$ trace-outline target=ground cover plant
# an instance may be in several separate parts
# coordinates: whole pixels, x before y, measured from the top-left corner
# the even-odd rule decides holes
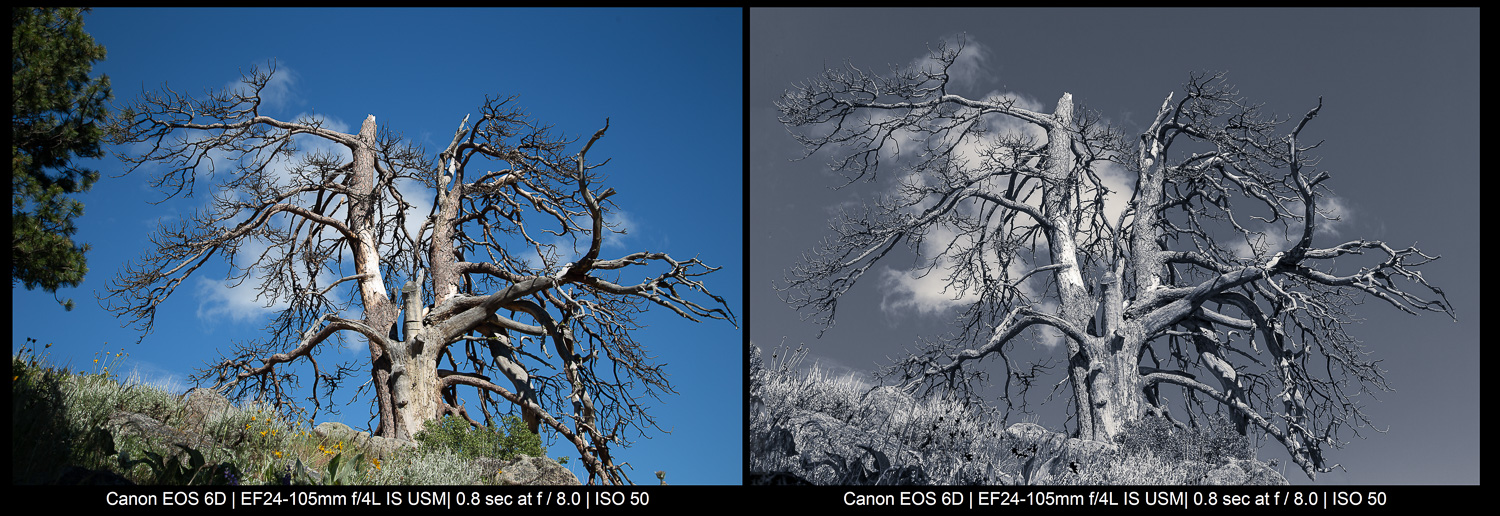
[[[506,460],[521,454],[545,457],[546,450],[537,435],[529,433],[518,418],[508,418],[504,427],[478,428],[448,417],[420,434],[417,448],[383,454],[340,439],[319,436],[311,421],[285,421],[269,406],[250,401],[207,418],[200,429],[191,424],[182,396],[119,374],[119,364],[128,358],[128,352],[101,350],[85,372],[48,363],[49,343],[38,350],[36,340],[28,338],[12,359],[12,477],[15,484],[49,484],[66,476],[73,482],[123,481],[156,485],[469,485],[493,482],[498,471],[480,471],[473,461],[477,456]],[[159,422],[154,431],[175,439],[110,430],[121,419]]]
[[[1036,424],[1036,419],[1011,423],[995,417],[998,412],[939,398],[919,400],[889,387],[868,387],[849,375],[829,375],[816,365],[800,368],[808,350],[780,347],[766,354],[752,347],[750,366],[751,411],[749,425],[751,483],[842,485],[1091,485],[1095,484],[1186,485],[1209,483],[1215,472],[1231,465],[1249,472],[1228,482],[1247,484],[1285,484],[1284,474],[1254,460],[1254,448],[1223,417],[1203,422],[1196,428],[1179,428],[1159,418],[1149,417],[1128,426],[1110,446],[1070,441]]]

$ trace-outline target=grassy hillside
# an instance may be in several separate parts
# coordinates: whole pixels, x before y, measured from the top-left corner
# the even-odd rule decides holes
[[[859,385],[851,376],[829,377],[815,365],[802,372],[799,366],[807,351],[781,348],[764,355],[752,349],[751,369],[750,464],[753,479],[768,483],[946,485],[1084,484],[1177,485],[1212,483],[1245,484],[1286,484],[1284,475],[1254,460],[1251,446],[1221,419],[1201,429],[1183,429],[1157,418],[1146,418],[1110,443],[1071,439],[1027,421],[1009,425],[980,409],[941,399],[917,400],[888,386],[871,389]]]
[[[491,482],[499,471],[481,471],[474,458],[481,456],[504,460],[518,453],[544,457],[545,451],[535,433],[516,433],[519,421],[502,428],[478,429],[451,421],[436,422],[418,436],[419,447],[382,456],[342,440],[319,436],[310,421],[284,421],[272,408],[252,402],[217,412],[195,424],[180,396],[115,374],[126,354],[102,352],[95,357],[91,372],[72,372],[66,367],[48,366],[45,353],[38,356],[34,340],[29,339],[12,360],[12,434],[13,482],[17,484],[52,484],[65,474],[117,482],[120,476],[134,483],[168,485],[207,484],[273,485],[277,484],[466,485]],[[122,422],[150,432],[120,431]]]

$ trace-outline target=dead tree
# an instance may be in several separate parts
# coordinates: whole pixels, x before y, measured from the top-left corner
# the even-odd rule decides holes
[[[581,146],[530,119],[508,99],[487,99],[476,122],[465,117],[448,146],[433,160],[389,131],[379,132],[372,114],[353,135],[335,131],[313,116],[287,122],[260,114],[261,94],[275,67],[244,75],[245,90],[213,93],[200,101],[168,90],[143,96],[120,114],[112,129],[113,142],[147,144],[144,155],[121,155],[131,172],[147,162],[163,165],[151,183],[171,197],[192,189],[198,177],[218,178],[212,207],[179,223],[164,224],[153,240],[158,246],[120,272],[109,291],[110,308],[150,333],[158,307],[192,274],[216,256],[228,262],[237,286],[254,277],[261,301],[284,305],[268,328],[269,338],[245,343],[203,371],[202,377],[240,396],[251,394],[286,407],[296,406],[287,391],[298,379],[282,365],[303,359],[312,366],[314,414],[357,369],[366,368],[375,393],[376,435],[409,440],[429,420],[451,413],[477,424],[453,393],[459,385],[478,389],[486,418],[499,397],[516,406],[532,431],[548,427],[577,448],[593,482],[618,483],[629,481],[610,456],[611,445],[627,443],[625,431],[658,428],[639,400],[674,392],[662,370],[631,337],[636,315],[653,304],[694,322],[706,318],[736,322],[723,299],[711,293],[701,278],[717,270],[696,258],[678,259],[657,251],[601,256],[614,189],[599,187],[597,169],[609,161],[589,161],[588,151],[608,130],[608,121]],[[368,364],[325,370],[315,358],[327,347],[349,336],[368,342]],[[349,150],[298,154],[298,145],[311,137]],[[235,254],[249,243],[268,245],[268,250],[247,260]],[[417,196],[431,195],[431,210],[417,212]],[[558,263],[582,249],[571,264]],[[498,384],[486,372],[505,377]]]
[[[840,298],[895,247],[904,243],[918,254],[917,274],[945,273],[946,291],[965,300],[951,336],[925,342],[881,372],[913,392],[945,391],[974,401],[987,373],[975,364],[997,358],[1006,371],[1001,400],[1011,410],[1046,363],[1017,364],[1011,353],[1029,329],[1049,327],[1063,334],[1075,435],[1106,442],[1146,413],[1170,417],[1160,386],[1180,385],[1189,407],[1225,409],[1243,434],[1250,424],[1281,443],[1309,477],[1331,468],[1323,449],[1341,445],[1339,431],[1369,424],[1357,397],[1371,388],[1388,389],[1378,365],[1346,331],[1350,307],[1361,295],[1372,296],[1410,314],[1422,310],[1454,314],[1441,289],[1428,283],[1417,268],[1438,257],[1364,238],[1315,246],[1314,235],[1331,175],[1319,169],[1302,135],[1323,101],[1299,118],[1278,119],[1245,100],[1217,74],[1191,76],[1183,95],[1169,94],[1144,132],[1129,138],[1062,94],[1051,113],[1022,108],[1013,97],[971,99],[948,92],[949,71],[962,50],[962,45],[935,49],[927,65],[876,75],[848,64],[786,91],[777,104],[781,121],[806,148],[807,156],[826,152],[850,183],[895,175],[898,182],[887,195],[834,221],[835,234],[791,270],[780,289],[789,305],[831,327]],[[1107,170],[1125,177],[1125,191],[1105,180]],[[1367,253],[1380,259],[1353,262]],[[1335,258],[1346,268],[1334,273]]]

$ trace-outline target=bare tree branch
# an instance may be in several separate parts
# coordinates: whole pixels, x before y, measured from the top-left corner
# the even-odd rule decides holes
[[[1276,438],[1310,477],[1331,468],[1321,450],[1340,445],[1337,432],[1369,424],[1358,400],[1371,389],[1388,389],[1381,370],[1345,329],[1353,320],[1347,309],[1367,294],[1414,315],[1420,310],[1456,314],[1440,288],[1429,283],[1418,268],[1438,258],[1411,247],[1398,250],[1381,241],[1355,240],[1322,249],[1315,245],[1328,204],[1330,175],[1301,138],[1322,107],[1322,98],[1287,132],[1287,118],[1272,117],[1225,82],[1223,73],[1191,74],[1180,97],[1170,93],[1140,136],[1130,139],[1063,92],[1052,114],[1020,108],[1011,98],[970,99],[947,93],[948,71],[964,48],[934,49],[927,65],[876,76],[850,64],[793,87],[776,103],[780,120],[810,155],[832,154],[831,168],[851,182],[895,177],[880,196],[831,220],[832,235],[800,261],[777,288],[785,302],[828,328],[834,325],[839,299],[901,243],[918,256],[914,276],[942,273],[944,291],[962,302],[951,335],[922,343],[882,371],[885,378],[913,392],[956,394],[971,401],[985,374],[975,364],[999,356],[1006,370],[1002,399],[1006,410],[1026,407],[1025,393],[1048,363],[1014,364],[1009,352],[1041,326],[1055,329],[1064,339],[1075,436],[1108,441],[1129,422],[1147,414],[1168,415],[1158,392],[1161,383],[1185,388],[1191,411],[1220,406],[1244,432],[1255,428]],[[1335,258],[1356,258],[1367,250],[1383,251],[1386,260],[1335,273]],[[1308,362],[1314,354],[1326,359],[1322,372]]]
[[[511,105],[512,98],[487,98],[475,123],[466,115],[448,146],[434,158],[366,117],[356,133],[334,132],[313,116],[287,122],[260,113],[261,97],[275,66],[243,75],[246,88],[212,93],[200,101],[171,91],[145,94],[119,116],[109,133],[114,142],[143,144],[144,153],[121,156],[130,172],[150,162],[166,166],[151,182],[169,197],[192,192],[199,177],[216,178],[211,208],[162,227],[152,239],[156,248],[121,271],[109,291],[110,308],[150,333],[159,305],[213,256],[227,261],[236,288],[251,288],[277,315],[267,328],[271,338],[243,343],[196,376],[238,396],[268,397],[288,412],[303,411],[285,392],[298,380],[287,368],[303,358],[314,368],[313,414],[356,369],[367,370],[374,393],[375,434],[408,440],[430,420],[450,413],[479,425],[456,401],[456,386],[474,387],[481,395],[481,409],[487,420],[500,399],[514,405],[534,432],[546,425],[576,447],[594,482],[617,484],[630,481],[611,456],[611,446],[629,446],[625,430],[661,430],[640,400],[674,392],[662,368],[631,335],[638,315],[653,303],[689,320],[718,319],[738,324],[724,299],[711,293],[702,277],[719,270],[697,259],[677,260],[664,253],[639,251],[608,260],[600,257],[616,190],[602,187],[599,171],[609,160],[589,161],[588,151],[607,134],[608,119],[581,148]],[[328,341],[351,337],[367,342],[368,361],[327,370],[315,359]],[[301,152],[309,141],[349,151]],[[432,211],[414,214],[418,201],[431,195]],[[511,382],[513,390],[489,381],[491,371]],[[452,369],[438,369],[439,358],[447,356]]]

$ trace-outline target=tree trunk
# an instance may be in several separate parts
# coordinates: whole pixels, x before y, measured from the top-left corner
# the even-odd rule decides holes
[[[425,422],[438,416],[441,405],[437,369],[437,356],[428,353],[424,346],[401,343],[396,348],[417,348],[420,353],[405,349],[392,355],[391,391],[395,417],[395,438],[409,440],[422,429]],[[421,337],[415,337],[414,342],[421,342]]]
[[[374,336],[370,347],[381,417],[377,434],[408,441],[422,428],[422,424],[435,417],[441,404],[437,371],[437,355],[442,343],[425,346],[420,330],[421,306],[420,289],[410,282],[404,290],[407,321],[405,339],[396,333],[397,324],[402,309],[388,297],[377,247],[378,240],[375,211],[377,179],[375,161],[377,152],[375,116],[371,115],[364,121],[352,149],[353,167],[348,182],[351,191],[347,223],[356,237],[350,243],[357,273],[364,276],[358,281],[361,300],[365,308],[365,324],[377,330],[389,329],[391,336],[381,345]]]
[[[1097,322],[1099,336],[1084,346],[1087,350],[1086,380],[1074,379],[1075,388],[1080,383],[1086,383],[1087,395],[1079,397],[1090,402],[1089,406],[1080,405],[1077,410],[1080,437],[1109,442],[1121,431],[1126,423],[1140,419],[1145,407],[1144,381],[1140,369],[1140,356],[1146,340],[1146,321],[1134,318],[1128,322],[1124,319],[1123,281],[1134,281],[1137,306],[1149,304],[1156,294],[1164,264],[1157,243],[1155,222],[1159,214],[1155,208],[1161,196],[1165,167],[1161,145],[1155,140],[1157,127],[1164,122],[1171,97],[1170,94],[1144,136],[1145,140],[1140,150],[1141,176],[1137,187],[1135,233],[1129,247],[1135,263],[1133,274],[1127,274],[1123,262],[1118,262],[1101,284],[1102,320]]]
[[[1138,353],[1125,351],[1132,348],[1139,349],[1139,345],[1127,345],[1127,337],[1118,335],[1098,339],[1101,346],[1107,348],[1092,365],[1087,382],[1093,404],[1086,415],[1092,419],[1092,435],[1079,437],[1100,441],[1109,442],[1123,429],[1125,423],[1139,419],[1143,408],[1143,383],[1139,370]]]
[[[1077,255],[1078,251],[1074,224],[1077,209],[1073,145],[1073,105],[1071,93],[1063,93],[1053,115],[1055,122],[1048,130],[1048,150],[1044,163],[1044,174],[1049,183],[1043,194],[1043,211],[1052,227],[1049,242],[1053,263],[1067,265],[1054,272],[1061,303],[1058,316],[1078,328],[1083,328],[1102,303],[1107,321],[1098,321],[1102,337],[1091,337],[1081,343],[1069,338],[1069,364],[1080,437],[1107,441],[1116,434],[1125,422],[1138,417],[1140,409],[1140,380],[1135,353],[1129,352],[1117,330],[1120,326],[1120,297],[1117,270],[1099,301],[1086,290]]]

